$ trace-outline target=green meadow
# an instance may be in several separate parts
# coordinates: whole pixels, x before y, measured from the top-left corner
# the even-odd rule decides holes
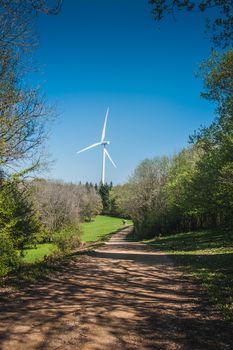
[[[98,215],[94,220],[90,222],[86,222],[81,224],[81,235],[80,237],[82,242],[93,242],[102,241],[106,239],[113,233],[117,231],[122,228],[132,224],[132,220],[128,220],[126,225],[123,224],[123,220],[120,218]],[[44,243],[42,244],[37,244],[37,246],[25,250],[23,260],[26,263],[31,263],[38,262],[43,260],[45,256],[49,256],[54,252],[58,250],[57,245],[50,243]]]
[[[94,242],[103,240],[107,238],[110,234],[115,232],[124,227],[132,224],[132,220],[126,220],[128,224],[124,225],[123,220],[120,218],[111,217],[107,216],[98,216],[91,222],[87,222],[82,224],[81,227],[82,232],[81,237],[81,241],[84,242]]]

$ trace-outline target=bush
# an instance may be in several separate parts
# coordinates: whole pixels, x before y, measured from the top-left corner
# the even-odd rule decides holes
[[[9,237],[0,233],[0,277],[4,276],[14,268],[18,266],[20,258],[19,257],[16,250],[14,248],[13,242],[11,241]]]
[[[77,249],[80,245],[81,244],[80,237],[80,230],[76,228],[76,229],[70,228],[72,229],[68,229],[68,228],[54,234],[53,237],[53,241],[58,247],[62,252],[68,252]]]

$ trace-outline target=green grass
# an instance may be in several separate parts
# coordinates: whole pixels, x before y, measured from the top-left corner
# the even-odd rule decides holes
[[[84,223],[81,224],[81,231],[82,229],[81,240],[83,242],[92,242],[101,241],[108,238],[111,234],[122,228],[128,226],[123,224],[123,219],[106,216],[97,216],[93,221]],[[44,256],[49,256],[58,249],[55,244],[47,243],[42,244],[38,244],[35,248],[26,249],[24,252],[23,263],[33,263],[42,261],[44,258]],[[132,224],[132,220],[127,220],[127,225]]]
[[[24,253],[23,262],[29,263],[33,263],[38,262],[43,260],[45,256],[49,256],[50,255],[54,252],[58,250],[57,246],[54,244],[49,243],[45,243],[43,244],[38,244],[35,249],[35,247],[27,249],[24,250]]]
[[[208,231],[203,231],[184,233],[173,235],[165,236],[145,242],[158,250],[163,251],[172,258],[176,265],[182,269],[187,274],[198,280],[208,292],[214,305],[222,312],[226,319],[233,321],[233,234],[225,231]]]
[[[102,240],[106,238],[111,234],[124,227],[126,227],[126,225],[123,225],[123,222],[121,218],[117,218],[106,216],[98,216],[93,220],[95,221],[90,222],[82,223],[81,228],[82,232],[81,237],[82,242],[94,242]],[[132,224],[132,220],[127,220],[127,224]]]

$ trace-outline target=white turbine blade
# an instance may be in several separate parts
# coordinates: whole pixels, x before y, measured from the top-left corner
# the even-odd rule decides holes
[[[102,142],[98,142],[98,143],[93,144],[77,152],[77,154],[78,154],[87,150],[95,147],[102,144],[100,143]]]
[[[104,126],[102,132],[101,142],[103,142],[105,137],[106,127],[107,120],[109,111],[109,107],[108,106],[105,119]]]
[[[104,149],[106,154],[111,162],[116,169],[116,166],[109,154],[107,150],[105,149]]]

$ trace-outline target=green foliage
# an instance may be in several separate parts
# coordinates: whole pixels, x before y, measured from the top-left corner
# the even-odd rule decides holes
[[[130,210],[129,212],[130,203],[128,202],[131,194],[132,188],[132,186],[128,183],[126,183],[126,184],[114,186],[111,190],[109,195],[110,205],[110,215],[123,218],[129,219],[130,217]]]
[[[9,238],[12,242],[14,249],[22,250],[25,246],[33,241],[35,234],[39,231],[39,227],[32,207],[23,189],[20,189],[18,184],[13,181],[5,181],[2,185],[0,189],[0,234],[1,234]]]
[[[232,213],[233,205],[233,191],[232,182],[233,174],[232,170],[233,158],[233,49],[220,56],[215,54],[202,66],[203,76],[205,80],[205,90],[202,95],[209,100],[216,104],[216,108],[217,116],[213,123],[207,128],[203,128],[193,137],[192,141],[197,143],[203,151],[203,155],[197,165],[197,175],[194,181],[193,186],[202,198],[204,213],[208,212],[219,221],[226,224],[233,225]]]
[[[167,211],[167,205],[165,193],[165,186],[167,182],[169,173],[171,166],[171,159],[168,157],[157,157],[151,160],[146,159],[137,167],[130,181],[132,188],[132,195],[129,199],[130,206],[129,210],[134,223],[136,235],[139,237],[149,237],[153,236],[157,233],[163,231],[166,225],[166,220],[165,215]]]
[[[39,229],[39,227],[32,208],[30,202],[28,202],[27,197],[24,191],[20,189],[19,184],[14,181],[10,181],[2,180],[0,190],[0,275],[5,275],[20,263],[19,254],[18,250],[22,254],[25,246],[33,241]]]
[[[63,230],[54,234],[53,237],[53,241],[63,253],[69,252],[76,249],[80,246],[80,231],[76,228],[67,228]]]
[[[37,45],[37,41],[34,29],[35,18],[39,13],[50,14],[58,14],[62,2],[58,0],[52,4],[48,1],[28,1],[18,0],[16,1],[0,1],[0,129],[0,248],[0,275],[6,273],[19,263],[18,250],[22,253],[25,246],[31,243],[39,230],[38,222],[32,205],[29,200],[27,191],[19,181],[26,173],[34,171],[42,164],[42,151],[41,146],[46,136],[48,116],[51,115],[51,108],[48,108],[44,98],[37,88],[29,88],[26,79],[25,73],[30,71],[32,62],[31,53]],[[23,169],[26,160],[28,165],[27,169]],[[4,180],[7,174],[9,180]]]
[[[110,200],[109,195],[110,197],[110,192],[112,185],[104,184],[100,183],[99,187],[98,188],[98,192],[101,197],[102,201],[103,208],[102,213],[103,214],[109,214],[110,210]]]
[[[128,202],[132,203],[130,207],[130,213],[135,224],[136,234],[142,237],[150,237],[168,232],[172,233],[197,229],[224,226],[229,228],[233,227],[233,133],[233,49],[221,56],[215,55],[202,66],[202,73],[205,80],[205,89],[202,96],[215,103],[217,116],[212,124],[208,127],[200,129],[191,139],[192,145],[169,159],[165,157],[149,160],[144,160],[136,169],[130,182],[134,190],[129,196]]]
[[[225,52],[222,55],[215,51],[212,52],[211,56],[208,60],[201,64],[200,69],[201,74],[205,84],[205,89],[201,96],[217,104],[218,108],[218,114],[222,116],[223,115],[232,115],[232,110],[233,106],[232,102],[233,84],[232,72],[233,72],[233,49]]]
[[[19,264],[20,261],[17,252],[14,247],[12,240],[7,235],[0,232],[0,277],[4,276]]]

